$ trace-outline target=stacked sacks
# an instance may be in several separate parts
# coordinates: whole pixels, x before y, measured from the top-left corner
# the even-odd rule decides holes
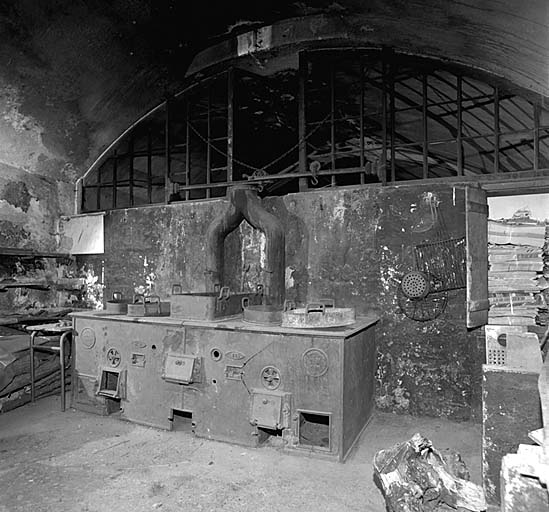
[[[543,271],[548,268],[544,266],[545,249],[547,248],[546,225],[531,219],[527,212],[519,211],[509,220],[488,222],[489,261],[489,272],[488,281],[490,300],[489,324],[502,325],[539,325],[539,319],[547,315],[547,307],[544,295],[540,293],[549,286]]]

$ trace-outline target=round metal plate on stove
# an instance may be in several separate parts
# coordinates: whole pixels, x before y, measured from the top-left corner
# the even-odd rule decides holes
[[[280,385],[281,381],[281,377],[280,372],[276,367],[272,366],[267,366],[262,369],[261,374],[261,380],[263,385],[266,389],[273,390],[277,389]]]
[[[107,353],[107,360],[110,366],[113,367],[118,367],[120,364],[121,360],[121,356],[119,352],[116,348],[110,348]]]
[[[91,349],[95,345],[96,339],[95,333],[92,328],[85,327],[81,332],[79,337],[81,343],[83,347],[87,349]]]
[[[327,354],[323,350],[316,348],[310,348],[303,353],[302,357],[302,361],[304,369],[307,375],[314,377],[320,377],[324,375],[327,371],[329,366]]]

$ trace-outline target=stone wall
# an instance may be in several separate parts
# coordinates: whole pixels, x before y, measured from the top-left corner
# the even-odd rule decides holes
[[[413,248],[417,243],[440,240],[440,236],[461,237],[465,234],[464,189],[448,185],[390,187],[371,186],[309,192],[265,199],[264,204],[286,227],[286,297],[300,303],[328,297],[334,298],[336,305],[356,308],[358,314],[373,311],[379,315],[378,334],[377,406],[384,410],[462,419],[477,419],[480,406],[480,371],[483,358],[483,347],[465,325],[465,294],[463,289],[450,292],[447,310],[433,321],[419,322],[409,319],[401,312],[397,302],[397,286],[402,275],[414,269]],[[204,234],[209,223],[224,208],[224,200],[111,211],[105,218],[105,255],[81,257],[79,263],[97,276],[105,275],[105,298],[120,290],[127,296],[139,291],[169,297],[172,283],[181,284],[185,291],[204,291]],[[243,222],[225,241],[225,283],[234,291],[247,289],[262,280],[261,258],[264,251],[263,235]],[[433,201],[438,204],[435,214],[431,208]]]
[[[159,102],[164,90],[162,70],[150,62],[150,56],[142,52],[131,53],[136,47],[132,37],[139,12],[146,13],[147,2],[133,2],[137,14],[125,13],[121,3],[114,2],[102,11],[96,4],[82,1],[36,2],[23,0],[16,2],[5,2],[0,8],[0,29],[2,40],[0,47],[0,247],[27,248],[53,252],[56,247],[57,225],[60,216],[74,213],[74,187],[77,178],[81,176],[103,148],[144,111]],[[0,295],[0,311],[14,311],[54,306],[59,298],[54,294],[18,289]],[[16,277],[48,278],[58,272],[54,261],[48,260],[37,266],[20,267]],[[13,277],[13,261],[0,267],[0,280]]]
[[[118,1],[102,9],[88,2],[62,0],[54,3],[25,1],[9,2],[0,8],[0,29],[2,33],[0,58],[0,245],[54,248],[55,225],[59,215],[73,213],[75,180],[81,176],[103,148],[144,112],[162,99],[166,78],[163,68],[158,66],[151,55],[139,46],[135,36],[141,17],[150,15],[146,2],[135,1],[133,6]]]
[[[410,49],[418,53],[458,60],[499,74],[537,92],[547,92],[545,64],[549,51],[547,39],[547,4],[541,0],[524,5],[513,2],[473,2],[468,6],[452,1],[419,0],[405,4],[400,1],[376,2],[283,2],[272,12],[263,12],[254,4],[243,4],[233,11],[224,4],[221,17],[212,24],[205,23],[210,14],[198,5],[172,7],[174,2],[161,2],[153,8],[146,0],[118,0],[111,2],[87,2],[83,0],[60,0],[53,2],[22,0],[0,5],[0,29],[3,37],[0,47],[0,246],[55,250],[58,217],[73,213],[74,183],[105,148],[133,122],[165,97],[166,92],[178,91],[191,55],[212,43],[208,38],[248,15],[251,22],[270,23],[286,17],[325,14],[338,21],[344,17],[356,21],[343,27],[345,37],[377,45]],[[341,248],[328,257],[333,243],[324,238],[320,253],[303,226],[297,225],[299,244],[290,248],[288,278],[295,283],[288,292],[300,298],[335,290],[347,303],[356,304],[367,277],[356,278],[353,267],[359,257],[372,261],[366,232],[349,236],[347,223],[360,214],[351,209],[352,215],[326,224],[327,233],[340,238]],[[233,277],[236,282],[257,280],[257,266],[245,264]],[[306,206],[288,199],[281,214],[293,219]],[[300,259],[309,247],[316,249],[310,255],[317,280]],[[241,241],[252,249],[257,246],[252,234],[243,227]],[[317,225],[326,221],[321,200],[314,207]],[[340,274],[333,274],[332,256],[337,259]],[[12,304],[4,295],[0,309]],[[349,275],[358,280],[349,288]],[[232,243],[239,246],[241,240],[234,236]],[[348,206],[338,203],[338,213]],[[360,257],[355,246],[365,248]],[[22,299],[16,307],[29,306]],[[376,264],[364,274],[369,276]],[[190,8],[192,16],[184,16]]]

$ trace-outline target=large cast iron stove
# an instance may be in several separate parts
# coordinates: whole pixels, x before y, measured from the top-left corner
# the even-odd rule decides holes
[[[373,407],[375,357],[374,316],[358,318],[354,324],[332,329],[303,329],[245,322],[241,315],[215,316],[206,307],[206,318],[200,318],[200,314],[185,315],[185,308],[173,308],[170,317],[135,317],[97,312],[73,313],[75,353],[72,404],[75,408],[103,414],[117,413],[125,420],[171,430],[174,414],[181,413],[192,419],[192,428],[196,436],[254,446],[274,440],[290,450],[320,454],[343,461],[370,418]],[[260,200],[250,187],[230,190],[228,206],[224,214],[213,221],[207,233],[207,296],[223,288],[223,240],[244,219],[265,233],[267,277],[260,294],[257,289],[249,293],[261,307],[281,307],[284,300],[284,231],[277,219],[263,208]],[[182,298],[179,304],[183,304],[193,296]]]

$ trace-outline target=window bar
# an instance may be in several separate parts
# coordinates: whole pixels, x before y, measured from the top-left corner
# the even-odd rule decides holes
[[[171,150],[170,146],[171,142],[171,132],[170,127],[171,123],[170,114],[172,103],[168,97],[165,103],[166,112],[165,121],[165,203],[168,204],[170,199],[171,191],[171,178],[170,180],[171,172]]]
[[[96,192],[96,210],[100,210],[101,208],[101,203],[100,201],[102,188],[103,174],[102,170],[103,166],[100,166],[98,169],[97,181]]]
[[[365,85],[364,80],[365,67],[364,62],[362,56],[360,58],[360,116],[359,120],[360,140],[360,168],[363,170],[360,174],[360,184],[365,184],[365,162],[364,127],[364,89]]]
[[[456,138],[457,154],[457,160],[458,176],[463,176],[464,172],[463,165],[463,158],[462,135],[462,99],[463,95],[462,82],[462,76],[458,74],[457,79],[457,134]]]
[[[533,132],[534,140],[534,160],[533,164],[534,166],[534,170],[536,174],[539,169],[540,139],[540,114],[541,106],[539,102],[535,102],[533,105],[534,111],[534,134]]]
[[[499,124],[500,126],[499,117],[499,89],[496,85],[494,88],[494,173],[499,173],[499,155],[500,139]]]
[[[389,107],[390,111],[390,144],[391,166],[391,182],[396,182],[396,174],[395,151],[395,93],[394,70],[392,66],[389,73],[390,86],[390,90],[389,99],[390,103]]]
[[[235,81],[234,79],[235,75],[234,68],[228,70],[227,85],[227,177],[226,175],[227,182],[233,182],[233,166],[234,144],[233,138],[234,134],[234,85]]]
[[[147,196],[148,204],[152,204],[152,135],[150,127],[147,133]]]
[[[207,95],[207,133],[206,137],[207,141],[206,150],[206,183],[208,186],[211,182],[211,121],[211,81],[208,86]],[[211,189],[208,187],[206,187],[206,198],[210,198],[211,194]]]
[[[511,114],[510,109],[504,105],[500,104],[503,100],[508,99],[512,100],[515,95],[513,94],[500,94],[498,90],[499,106],[500,112],[506,112],[507,114]],[[523,129],[513,130],[511,131],[522,131],[528,128],[528,125],[516,116],[514,116],[515,120],[523,124]],[[515,108],[524,114],[528,115],[530,114],[519,105],[515,103],[514,106]],[[481,92],[479,88],[475,85],[470,83],[469,85],[479,92]],[[492,96],[489,101],[483,104],[487,104],[494,101]],[[512,127],[507,124],[507,128],[509,129]],[[506,124],[503,120],[501,124],[505,125]],[[475,105],[477,106],[481,104],[480,103]],[[500,129],[499,132],[504,131]]]
[[[306,124],[306,111],[305,104],[306,100],[305,95],[306,93],[305,88],[307,73],[307,66],[306,53],[300,52],[299,54],[298,87],[298,122],[299,166],[299,172],[303,174],[307,172],[307,150],[306,133],[307,129]],[[305,191],[309,188],[307,178],[299,178],[299,191]]]
[[[335,135],[336,137],[335,128],[335,65],[332,60],[330,67],[330,129],[331,151],[331,168],[332,172],[335,172],[336,165],[335,158],[336,149],[335,146]],[[335,186],[336,184],[335,174],[331,174],[331,182],[330,186]]]
[[[133,132],[129,142],[129,173],[128,177],[129,201],[129,205],[132,206],[134,205],[134,160],[133,154],[134,152],[134,138],[135,134]]]
[[[190,181],[190,127],[190,100],[191,99],[187,98],[185,104],[185,111],[186,143],[185,166],[185,185],[188,186],[191,184]],[[186,188],[185,193],[185,199],[189,201],[190,195],[190,190]]]
[[[424,73],[422,76],[422,120],[423,142],[423,178],[427,180],[429,171],[428,164],[428,126],[427,93],[427,75]]]
[[[75,214],[80,214],[84,212],[85,199],[86,189],[83,178],[76,179],[75,188]]]
[[[382,81],[381,79],[382,87],[382,151],[381,164],[381,180],[383,185],[387,185],[387,73],[385,59],[382,62]]]
[[[521,122],[524,129],[510,129],[513,127],[500,119],[500,125],[504,125],[503,129],[502,127],[499,132],[505,132],[516,133],[528,129],[528,123],[518,118],[520,117],[514,116],[517,121]],[[510,113],[510,110],[501,104],[506,99],[513,99],[517,96],[508,96],[500,94],[499,97],[499,113],[500,117],[502,112]],[[514,148],[518,154],[526,159],[528,159],[524,152],[520,147],[523,144],[519,143],[508,143],[505,147],[507,148],[505,149]],[[518,104],[514,102],[514,106],[522,113],[526,115],[529,119],[532,113],[533,112],[522,107]]]
[[[117,168],[118,160],[117,156],[117,152],[118,151],[114,150],[113,155],[113,182],[112,184],[113,188],[113,192],[112,207],[113,209],[117,207]]]

